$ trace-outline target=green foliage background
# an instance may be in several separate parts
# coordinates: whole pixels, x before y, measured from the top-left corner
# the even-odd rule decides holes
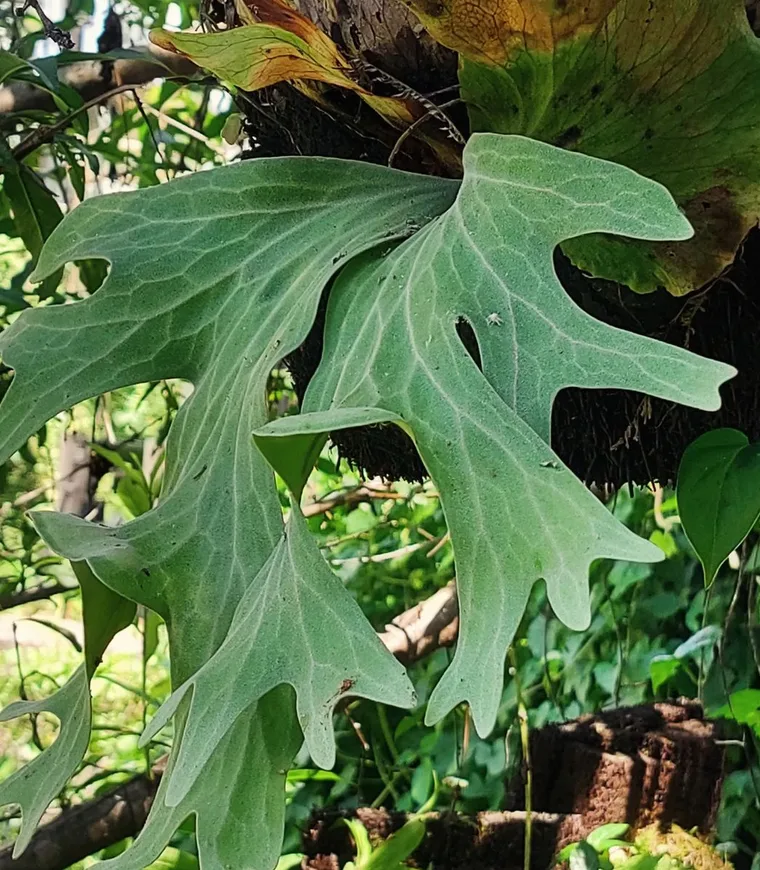
[[[519,681],[508,680],[498,704],[495,730],[485,739],[467,729],[463,707],[429,727],[424,725],[427,700],[452,658],[444,649],[410,669],[419,702],[411,713],[358,699],[336,718],[337,761],[332,775],[318,772],[303,750],[288,780],[284,854],[299,852],[302,825],[316,807],[383,805],[414,812],[423,806],[472,812],[500,807],[508,777],[518,769],[517,705],[526,704],[531,728],[609,707],[669,697],[703,697],[709,712],[739,720],[730,726],[748,748],[728,747],[731,769],[725,788],[717,835],[757,865],[760,825],[757,710],[758,660],[752,628],[758,622],[755,590],[760,569],[752,538],[744,547],[739,569],[725,564],[706,593],[699,564],[680,525],[673,493],[619,492],[606,501],[608,509],[632,531],[659,546],[666,558],[657,565],[598,561],[591,572],[591,624],[587,631],[571,631],[552,614],[543,585],[534,589],[513,645]],[[25,308],[82,296],[99,283],[103,273],[87,261],[65,269],[62,280],[35,287],[28,282],[37,250],[30,238],[44,235],[79,198],[116,179],[131,186],[148,187],[183,173],[227,162],[231,153],[220,136],[232,107],[209,85],[166,82],[145,91],[140,102],[112,106],[97,126],[85,114],[51,145],[38,150],[16,176],[6,174],[0,216],[3,271],[0,275],[0,323],[4,328]],[[14,596],[39,584],[60,582],[73,588],[50,601],[14,608],[13,619],[37,618],[55,624],[80,616],[81,604],[71,569],[41,543],[24,510],[54,503],[58,445],[63,429],[76,429],[96,441],[123,444],[150,436],[160,445],[187,390],[184,384],[163,382],[116,391],[63,413],[37,433],[0,471],[1,537],[0,596]],[[453,558],[438,494],[433,487],[396,484],[389,495],[312,516],[307,523],[317,543],[376,629],[453,578]],[[128,652],[108,652],[95,677],[93,699],[94,732],[81,772],[60,792],[59,807],[85,799],[150,766],[164,751],[171,734],[162,733],[149,750],[138,749],[137,736],[169,692],[169,662],[165,635],[144,611],[137,615]],[[69,639],[58,634],[54,647],[7,646],[0,660],[0,707],[21,697],[44,698],[73,674],[79,658]],[[140,515],[160,491],[160,477],[146,480],[139,462],[126,450],[119,453],[98,488],[112,522]],[[0,780],[11,774],[51,742],[57,726],[47,715],[4,723],[0,738]],[[324,449],[306,494],[312,502],[361,484],[356,474]],[[7,47],[28,58],[39,35],[31,12],[21,23],[9,18]],[[193,866],[194,836],[187,824],[174,838],[160,867]],[[123,8],[126,19],[144,27],[163,24],[168,4],[132,4]],[[77,95],[56,83],[54,61],[36,65],[66,113],[79,108]],[[292,399],[286,377],[272,379],[271,405],[287,408]],[[0,842],[12,840],[19,828],[12,809],[0,821]],[[20,220],[18,189],[35,192],[38,205]],[[69,27],[93,9],[74,2],[60,26]],[[16,132],[58,115],[15,118]],[[180,6],[184,25],[198,17],[195,6]],[[731,607],[738,589],[747,606]],[[289,503],[284,485],[278,490],[283,508]],[[114,857],[126,843],[95,858]],[[31,171],[46,184],[40,191]]]

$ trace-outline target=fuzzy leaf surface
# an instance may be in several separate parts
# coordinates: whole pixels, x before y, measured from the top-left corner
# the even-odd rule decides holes
[[[52,548],[73,560],[84,561],[108,588],[157,612],[168,624],[174,686],[179,686],[207,662],[224,641],[238,605],[284,537],[282,515],[271,470],[252,442],[251,433],[267,421],[266,383],[273,366],[306,338],[326,283],[346,259],[381,242],[402,238],[450,206],[459,184],[346,161],[286,158],[254,161],[191,176],[160,187],[88,200],[62,222],[43,251],[36,275],[41,278],[73,259],[106,258],[111,272],[99,292],[77,304],[35,309],[20,317],[0,338],[0,353],[16,374],[0,411],[0,456],[2,461],[47,419],[78,401],[126,385],[170,377],[182,377],[194,383],[194,393],[178,412],[167,443],[166,475],[160,506],[117,529],[50,512],[35,514],[37,528]],[[113,861],[122,870],[141,868],[159,855],[181,819],[195,813],[203,868],[261,870],[276,863],[281,835],[284,771],[301,741],[295,698],[279,689],[259,700],[252,698],[213,751],[210,762],[177,807],[169,807],[165,799],[176,769],[173,765],[136,846]],[[269,672],[269,685],[286,681],[286,670],[277,659],[257,664]],[[264,817],[272,819],[274,835],[251,838],[250,829]],[[399,686],[397,662],[386,654],[387,686]],[[313,653],[286,643],[282,651],[307,660]],[[341,605],[355,620],[355,604],[345,589]],[[363,673],[356,672],[352,692],[363,695]],[[412,689],[406,685],[395,701],[409,704]],[[45,347],[48,365],[39,366],[39,348]],[[178,733],[182,733],[186,712],[179,710]]]
[[[208,662],[174,693],[151,723],[145,738],[162,727],[192,687],[192,701],[174,776],[167,794],[167,803],[174,805],[183,799],[217,745],[241,711],[280,682],[287,682],[296,689],[298,718],[315,762],[328,770],[336,761],[331,717],[337,702],[360,691],[363,696],[382,702],[412,707],[415,697],[403,667],[397,662],[389,663],[387,651],[354,601],[347,602],[344,586],[325,561],[310,533],[298,506],[294,503],[285,534],[258,576],[245,593],[223,645]],[[205,711],[204,716],[193,716],[194,708]]]
[[[411,4],[434,37],[462,53],[461,82],[474,130],[524,135],[623,164],[666,185],[695,228],[693,241],[677,245],[592,236],[564,244],[564,249],[579,266],[599,276],[616,280],[644,293],[663,286],[675,296],[687,293],[714,278],[732,259],[743,238],[760,214],[760,103],[752,96],[760,71],[760,43],[749,27],[743,0],[489,0],[444,0],[439,4],[413,0]]]
[[[176,770],[176,752],[171,756],[146,823],[132,847],[115,858],[102,862],[103,870],[140,870],[157,858],[185,819],[194,814],[196,818],[196,836],[200,865],[203,870],[226,870],[231,867],[252,870],[274,867],[280,852],[285,809],[284,792],[287,769],[303,740],[295,713],[292,692],[288,686],[280,686],[245,711],[222,738],[211,755],[208,763],[180,803],[171,807],[166,804],[166,796]]]
[[[263,450],[300,466],[324,431],[364,421],[378,422],[378,410],[410,432],[441,495],[455,555],[461,619],[456,657],[431,696],[426,720],[433,723],[462,701],[470,702],[477,731],[486,735],[494,724],[502,687],[504,658],[535,580],[545,579],[553,610],[569,626],[583,630],[589,623],[588,567],[598,557],[654,562],[662,557],[657,548],[627,531],[560,461],[549,447],[551,407],[557,392],[565,386],[631,389],[708,410],[719,407],[718,386],[735,372],[731,367],[598,322],[575,305],[557,280],[552,258],[554,247],[568,237],[602,231],[648,239],[689,238],[691,229],[666,189],[626,168],[520,137],[480,134],[470,139],[464,153],[465,176],[455,203],[446,213],[383,257],[371,252],[350,262],[338,276],[328,306],[323,360],[307,391],[302,414],[275,421],[255,433]],[[454,327],[464,317],[476,333],[484,372],[471,360]],[[265,440],[291,439],[292,451],[268,449]]]

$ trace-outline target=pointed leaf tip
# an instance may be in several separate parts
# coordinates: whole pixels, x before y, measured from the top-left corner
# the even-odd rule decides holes
[[[741,545],[760,517],[760,443],[751,444],[742,432],[732,429],[717,429],[708,432],[696,439],[685,451],[679,467],[676,493],[680,518],[686,535],[695,550],[704,570],[705,585],[710,586],[721,566],[732,552]]]

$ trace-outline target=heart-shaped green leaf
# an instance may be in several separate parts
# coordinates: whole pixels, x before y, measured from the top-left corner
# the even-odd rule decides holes
[[[678,511],[685,532],[703,566],[705,583],[708,587],[712,583],[718,570],[730,553],[742,543],[760,516],[760,443],[750,444],[744,433],[731,429],[718,429],[706,433],[694,441],[685,451],[679,467],[677,486]]]

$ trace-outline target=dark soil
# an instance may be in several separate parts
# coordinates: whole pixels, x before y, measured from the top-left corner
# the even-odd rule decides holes
[[[531,866],[537,870],[547,870],[559,848],[588,835],[595,827],[608,822],[626,822],[636,829],[655,822],[665,825],[675,823],[709,837],[714,825],[723,775],[723,755],[716,743],[714,724],[704,721],[700,705],[689,701],[620,709],[539,730],[531,734],[533,794]],[[413,866],[437,870],[517,870],[523,866],[525,817],[523,779],[519,777],[509,785],[505,812],[485,812],[473,817],[441,813],[430,820],[423,843],[413,856]],[[401,826],[407,818],[404,814],[361,808],[353,813],[321,812],[314,814],[304,834],[305,870],[336,870],[354,856],[349,830],[339,820],[349,814],[362,820],[373,842],[380,842]]]

